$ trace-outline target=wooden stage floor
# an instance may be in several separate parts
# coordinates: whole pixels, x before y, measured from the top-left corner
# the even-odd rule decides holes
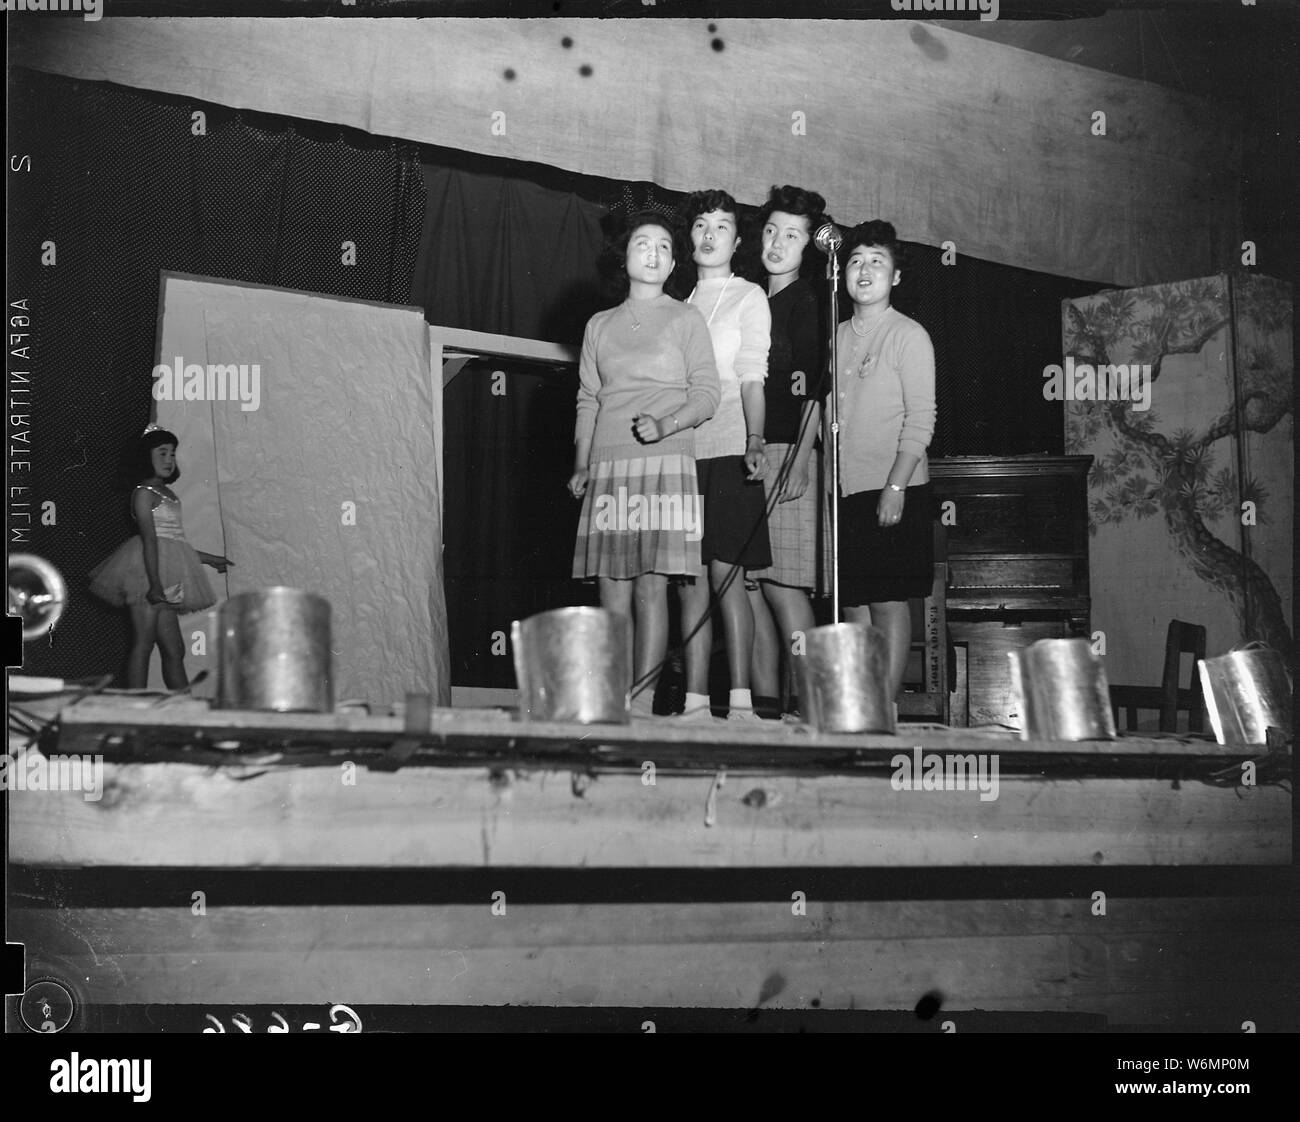
[[[117,695],[30,704],[51,720],[38,743],[44,756],[103,757],[98,790],[9,790],[10,937],[28,944],[28,974],[64,978],[88,1010],[159,1003],[208,1008],[269,1001],[453,1007],[678,1008],[891,1011],[902,1017],[934,993],[953,1022],[1000,1012],[1037,1031],[1046,1016],[1080,1029],[1131,1026],[1268,1030],[1297,1027],[1290,746],[1246,754],[1202,738],[1132,738],[1084,744],[1022,742],[1010,731],[904,726],[899,736],[811,734],[801,727],[522,724],[501,711],[435,710],[427,730],[364,714],[290,715],[211,711],[205,702]],[[963,789],[931,789],[945,767],[975,769]]]

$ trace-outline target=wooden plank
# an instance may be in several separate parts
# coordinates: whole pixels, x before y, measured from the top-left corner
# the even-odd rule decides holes
[[[1109,898],[1104,915],[1095,915],[1091,899],[935,900],[819,900],[810,892],[799,916],[789,894],[764,902],[706,901],[695,902],[523,903],[506,898],[504,915],[493,914],[492,888],[485,886],[481,904],[358,905],[225,905],[196,869],[191,891],[205,891],[205,915],[193,915],[188,894],[174,907],[87,907],[23,910],[24,922],[40,933],[32,945],[55,957],[84,952],[87,943],[105,953],[216,951],[233,947],[298,955],[318,950],[416,950],[433,945],[472,945],[482,947],[707,943],[724,937],[734,943],[813,942],[822,945],[844,941],[953,938],[1061,934],[1118,945],[1141,936],[1234,938],[1243,931],[1282,933],[1295,930],[1300,916],[1295,901],[1256,896],[1188,898]]]
[[[955,676],[950,697],[950,725],[962,728],[968,727],[970,723],[969,714],[969,648],[967,643],[953,641],[953,647],[955,658]],[[948,634],[951,640],[951,628]]]
[[[493,772],[482,768],[413,768],[390,774],[343,768],[256,767],[206,769],[184,764],[104,764],[102,798],[88,801],[82,791],[9,791],[11,862],[57,866],[384,867],[710,868],[947,866],[1268,865],[1291,861],[1291,794],[1281,787],[1223,788],[1158,780],[1000,778],[996,799],[985,801],[979,791],[895,791],[886,776],[752,777],[730,774],[719,788],[712,776],[630,775],[587,776],[550,770]]]
[[[571,344],[564,344],[432,324],[428,328],[443,349],[444,355],[450,352],[464,352],[472,356],[486,355],[540,362],[573,365],[578,362],[578,346]]]
[[[950,615],[950,628],[954,641],[967,643],[968,652],[969,719],[976,725],[995,723],[1019,727],[1021,722],[1019,698],[1013,688],[1007,655],[1043,638],[1070,638],[1068,622],[1064,619],[1024,623],[1010,626],[1000,619],[973,620],[965,618],[954,608]],[[997,616],[1003,612],[999,603],[990,615]],[[1130,739],[1126,737],[1115,743],[1123,743]]]
[[[513,710],[518,708],[518,690],[490,687],[474,687],[452,685],[452,708],[479,709],[505,708]]]
[[[1010,478],[1014,479],[1029,475],[1055,476],[1060,475],[1083,475],[1089,467],[1092,456],[1055,456],[1034,454],[1021,456],[956,456],[935,458],[928,461],[928,468],[932,478],[946,483],[951,480]]]
[[[1037,602],[1040,598],[1057,606],[1061,600],[1079,602],[1086,598],[1061,594],[1061,590],[1073,586],[1075,558],[1068,556],[1037,554],[1030,556],[1021,555],[1008,557],[983,555],[955,558],[950,562],[953,585],[959,589],[968,608],[977,606],[980,597],[996,597],[1000,590],[1004,596],[1009,592],[1018,593],[1026,602]]]
[[[941,993],[945,1010],[1038,1010],[1097,1014],[1131,1023],[1165,1023],[1226,1010],[1230,1029],[1294,999],[1293,926],[1254,924],[1236,931],[1130,932],[1052,928],[1042,931],[984,930],[989,904],[950,900],[923,910],[912,904],[876,930],[867,922],[844,934],[848,917],[838,908],[839,938],[824,939],[828,915],[791,916],[788,905],[736,905],[721,913],[712,905],[507,907],[507,915],[494,917],[488,907],[373,909],[215,909],[197,918],[185,908],[25,912],[14,917],[13,931],[36,952],[33,965],[58,977],[75,978],[80,1000],[113,1003],[298,1003],[603,1006],[651,1006],[912,1009],[925,993]]]
[[[1000,729],[948,729],[931,726],[903,727],[897,735],[819,733],[803,725],[768,722],[742,727],[727,722],[695,727],[664,718],[625,725],[584,725],[562,722],[522,722],[499,710],[436,709],[412,763],[476,766],[488,761],[640,769],[647,746],[657,747],[656,766],[707,772],[720,768],[817,773],[891,770],[894,756],[918,746],[939,753],[997,752],[1002,770],[1038,772],[1059,763],[1075,775],[1080,765],[1108,774],[1169,774],[1164,764],[1172,759],[1201,760],[1216,768],[1257,754],[1203,737],[1134,737],[1088,742],[1020,741],[1015,733]],[[305,762],[335,763],[328,753],[338,748],[383,750],[406,733],[401,718],[360,713],[294,714],[211,709],[205,701],[175,698],[165,700],[118,697],[85,699],[60,712],[59,751],[103,755],[108,759],[190,759],[206,763],[224,762],[242,745],[261,750],[279,747]]]

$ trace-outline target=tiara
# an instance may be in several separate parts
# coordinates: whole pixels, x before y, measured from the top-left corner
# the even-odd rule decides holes
[[[158,424],[151,422],[146,427],[141,435],[145,436],[152,432],[159,430],[161,428]]]

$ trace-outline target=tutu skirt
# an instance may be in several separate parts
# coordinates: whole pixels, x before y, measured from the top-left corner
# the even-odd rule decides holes
[[[593,463],[576,536],[573,575],[576,579],[599,577],[630,579],[644,574],[693,575],[701,565],[702,510],[694,458],[688,454],[678,453]]]
[[[196,551],[186,541],[160,537],[157,541],[160,581],[169,594],[169,606],[183,613],[202,610],[216,604],[216,598]],[[143,559],[143,544],[140,536],[132,536],[89,573],[89,589],[98,598],[114,606],[147,604],[148,580]],[[180,600],[174,599],[174,589],[180,585]]]

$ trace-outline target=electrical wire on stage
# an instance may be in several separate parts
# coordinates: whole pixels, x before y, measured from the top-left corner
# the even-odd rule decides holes
[[[733,564],[719,588],[711,592],[709,609],[690,632],[682,638],[679,644],[671,647],[660,663],[633,682],[630,697],[636,697],[649,686],[656,685],[665,667],[676,657],[684,655],[687,646],[713,614],[713,599],[720,600],[743,571],[741,564]],[[765,503],[764,520],[768,517],[779,502],[785,484],[789,478],[797,452],[805,437],[809,423],[816,410],[804,406],[797,435],[783,459]],[[811,399],[813,403],[817,403],[829,373],[824,370],[815,384]],[[757,533],[760,524],[756,521],[743,548],[748,547]],[[709,580],[707,562],[703,576],[695,579]],[[821,479],[809,485],[821,486]]]

